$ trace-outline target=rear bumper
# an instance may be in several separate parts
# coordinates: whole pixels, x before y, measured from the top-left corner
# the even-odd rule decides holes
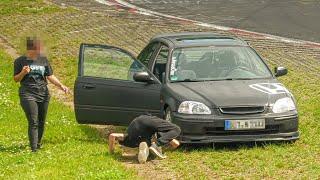
[[[243,142],[266,141],[290,141],[294,140],[299,139],[298,124],[298,117],[296,114],[292,115],[273,116],[271,115],[249,116],[228,116],[216,117],[206,116],[208,117],[192,115],[194,116],[183,115],[176,113],[172,113],[173,117],[173,122],[178,125],[181,129],[180,141],[183,143],[201,143],[224,142]],[[258,119],[256,118],[261,118],[265,119],[266,128],[258,130],[232,131],[228,131],[224,130],[224,124],[225,120]]]

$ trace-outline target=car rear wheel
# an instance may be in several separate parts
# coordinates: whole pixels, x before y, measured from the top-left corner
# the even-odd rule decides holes
[[[171,110],[168,106],[165,111],[165,120],[170,121],[168,122],[172,122]]]

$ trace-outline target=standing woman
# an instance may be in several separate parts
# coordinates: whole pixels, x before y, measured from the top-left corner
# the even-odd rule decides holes
[[[40,148],[41,144],[41,140],[43,135],[46,116],[50,97],[47,85],[47,79],[66,93],[70,90],[65,86],[53,75],[53,71],[47,58],[41,53],[42,49],[42,43],[39,38],[34,37],[32,38],[28,37],[26,41],[27,49],[26,55],[21,56],[15,60],[14,65],[14,79],[16,82],[20,82],[19,95],[20,99],[20,103],[24,111],[28,121],[28,134],[30,145],[32,152],[36,152]]]

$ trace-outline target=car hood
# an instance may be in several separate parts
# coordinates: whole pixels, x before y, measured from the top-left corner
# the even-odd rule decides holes
[[[263,106],[267,105],[274,103],[278,99],[282,97],[290,96],[290,92],[281,84],[275,79],[258,79],[256,80],[236,80],[216,81],[194,82],[184,82],[170,83],[169,87],[173,93],[174,93],[179,97],[180,101],[184,101],[189,100],[201,102],[211,106],[211,108],[220,107],[243,106]]]

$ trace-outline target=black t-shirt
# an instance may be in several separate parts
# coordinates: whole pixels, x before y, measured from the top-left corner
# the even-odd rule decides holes
[[[14,63],[14,75],[15,75],[19,74],[24,66],[29,66],[31,70],[20,82],[21,85],[19,89],[19,94],[21,99],[24,100],[34,100],[38,102],[48,101],[50,97],[48,92],[46,76],[51,76],[53,73],[52,69],[48,60],[46,57],[40,56],[35,60],[29,59],[25,56],[20,56],[22,57],[17,58]]]

